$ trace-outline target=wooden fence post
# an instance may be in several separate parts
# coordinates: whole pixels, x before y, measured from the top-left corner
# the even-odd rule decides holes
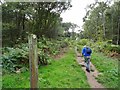
[[[30,73],[30,86],[31,90],[33,88],[38,88],[38,61],[37,48],[37,39],[36,35],[31,34],[28,36],[29,48],[29,59]]]

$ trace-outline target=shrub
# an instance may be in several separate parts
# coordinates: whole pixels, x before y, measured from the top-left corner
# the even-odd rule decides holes
[[[21,69],[23,71],[28,70],[24,68],[28,68],[29,62],[29,54],[28,56],[29,51],[28,44],[21,44],[19,45],[14,46],[14,48],[6,47],[2,48],[2,53],[3,53],[2,57],[0,57],[2,61],[3,68],[10,71],[11,72],[16,72],[16,70]],[[61,49],[66,47],[68,46],[68,42],[67,40],[61,41],[63,40],[59,41],[52,40],[42,37],[44,38],[42,38],[38,40],[39,42],[37,43],[38,49],[38,61],[40,65],[46,65],[50,63],[51,61],[50,55],[55,55],[59,53]]]
[[[90,41],[86,39],[82,39],[77,43],[80,45],[88,45],[86,44]]]
[[[116,45],[107,45],[106,48],[106,50],[108,50],[112,52],[112,51],[115,52],[119,53],[120,55],[120,46]]]
[[[77,45],[77,50],[80,54],[81,53],[83,46],[79,45]]]
[[[48,54],[43,52],[44,51],[39,51],[38,54],[38,63],[42,65],[47,65],[49,61],[48,60],[50,59]]]
[[[112,40],[108,40],[107,42],[108,44],[112,44]]]
[[[9,70],[10,72],[14,72],[18,69],[24,67],[22,66],[27,66],[29,58],[28,60],[28,51],[24,49],[16,48],[12,48],[6,47],[2,49],[3,53],[2,58],[1,56],[2,63],[2,67],[5,69]]]

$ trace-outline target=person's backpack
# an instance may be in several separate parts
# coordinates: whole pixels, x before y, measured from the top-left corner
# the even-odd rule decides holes
[[[86,50],[86,52],[87,54],[91,54],[91,49],[87,47]]]

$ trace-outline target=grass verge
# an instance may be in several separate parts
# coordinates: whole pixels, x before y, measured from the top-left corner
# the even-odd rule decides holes
[[[97,78],[98,82],[100,82],[102,84],[107,88],[117,88],[118,86],[118,80],[119,82],[118,77],[118,60],[117,59],[113,59],[103,55],[102,53],[93,53],[92,56],[91,61],[95,66],[100,73],[101,73]]]
[[[46,66],[40,66],[39,69],[39,87],[42,88],[88,88],[90,87],[87,82],[87,79],[84,72],[81,68],[76,61],[74,50],[70,49],[62,58],[55,60],[53,60],[51,64]],[[2,79],[3,88],[29,88],[30,86],[30,78],[29,80],[30,75],[29,72],[23,72],[25,73],[15,74],[4,75]]]

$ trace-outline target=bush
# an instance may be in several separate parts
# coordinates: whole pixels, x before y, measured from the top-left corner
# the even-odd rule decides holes
[[[80,54],[81,53],[83,46],[79,45],[77,45],[77,50]]]
[[[112,40],[108,40],[107,42],[108,44],[112,44]]]
[[[14,72],[18,69],[24,67],[22,66],[27,66],[27,65],[29,61],[27,60],[29,60],[28,57],[28,48],[24,49],[26,48],[22,49],[18,48],[12,48],[6,47],[2,49],[3,53],[2,58],[1,56],[2,63],[2,67],[5,69],[9,70],[10,72]]]
[[[29,64],[29,54],[28,56],[29,51],[28,44],[21,44],[19,45],[14,46],[14,48],[6,47],[2,48],[2,53],[3,53],[2,57],[0,57],[2,60],[2,65],[3,65],[2,67],[7,70],[11,72],[16,72],[16,70],[21,69],[23,71],[28,70],[24,68],[28,68]],[[61,41],[63,40],[59,41],[51,40],[43,37],[43,38],[38,40],[39,42],[37,43],[38,49],[38,63],[41,65],[46,65],[50,63],[51,61],[50,55],[57,55],[60,51],[61,49],[66,47],[68,46],[68,42],[66,41]]]
[[[82,39],[77,43],[80,45],[87,45],[88,42],[90,42],[86,39]]]
[[[48,54],[43,52],[44,51],[39,51],[38,54],[38,63],[42,65],[47,65],[50,59]]]
[[[109,41],[105,41],[107,42],[97,42],[93,44],[92,43],[92,48],[96,51],[103,52],[107,54],[108,53],[112,52],[116,52],[120,54],[120,46],[111,44],[108,44]]]
[[[107,45],[106,48],[106,50],[108,50],[112,52],[116,52],[120,54],[120,46],[116,45]]]

